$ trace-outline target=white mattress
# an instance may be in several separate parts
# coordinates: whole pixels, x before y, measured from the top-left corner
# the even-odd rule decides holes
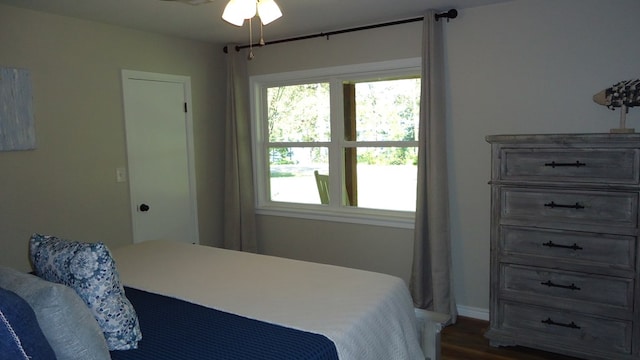
[[[251,318],[324,335],[335,343],[340,360],[423,360],[424,356],[419,344],[412,301],[405,283],[397,277],[376,273],[340,267],[188,244],[164,241],[149,241],[112,250],[121,280],[125,286],[174,297],[205,306]]]

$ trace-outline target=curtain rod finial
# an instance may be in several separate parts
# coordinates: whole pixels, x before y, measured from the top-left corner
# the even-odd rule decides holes
[[[437,14],[435,14],[435,20],[438,21],[439,21],[439,19],[444,17],[445,18],[447,19],[447,23],[450,19],[454,19],[457,17],[458,13],[459,12],[455,9],[451,9],[448,11],[443,13]]]

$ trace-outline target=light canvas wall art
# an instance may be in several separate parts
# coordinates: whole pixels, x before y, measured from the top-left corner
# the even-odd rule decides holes
[[[31,76],[29,71],[24,69],[10,68],[0,67],[0,151],[7,151],[30,150],[36,148],[36,144],[34,120],[32,105],[32,93]]]

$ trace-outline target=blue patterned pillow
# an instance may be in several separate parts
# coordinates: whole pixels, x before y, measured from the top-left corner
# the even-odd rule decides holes
[[[30,240],[30,256],[35,273],[40,277],[46,280],[66,285],[74,289],[92,311],[98,323],[104,334],[109,350],[123,350],[136,349],[138,342],[142,337],[137,316],[133,307],[126,297],[116,269],[115,263],[108,248],[102,243],[89,243],[69,241],[51,236],[37,234],[33,234]]]

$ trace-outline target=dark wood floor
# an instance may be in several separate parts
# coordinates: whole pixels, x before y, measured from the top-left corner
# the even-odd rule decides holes
[[[484,337],[484,333],[490,324],[486,321],[462,317],[458,317],[456,324],[446,327],[442,332],[442,338],[441,342],[442,352],[442,360],[463,360],[467,359],[490,360],[576,360],[576,358],[564,356],[547,352],[521,347],[491,347],[488,340]]]

